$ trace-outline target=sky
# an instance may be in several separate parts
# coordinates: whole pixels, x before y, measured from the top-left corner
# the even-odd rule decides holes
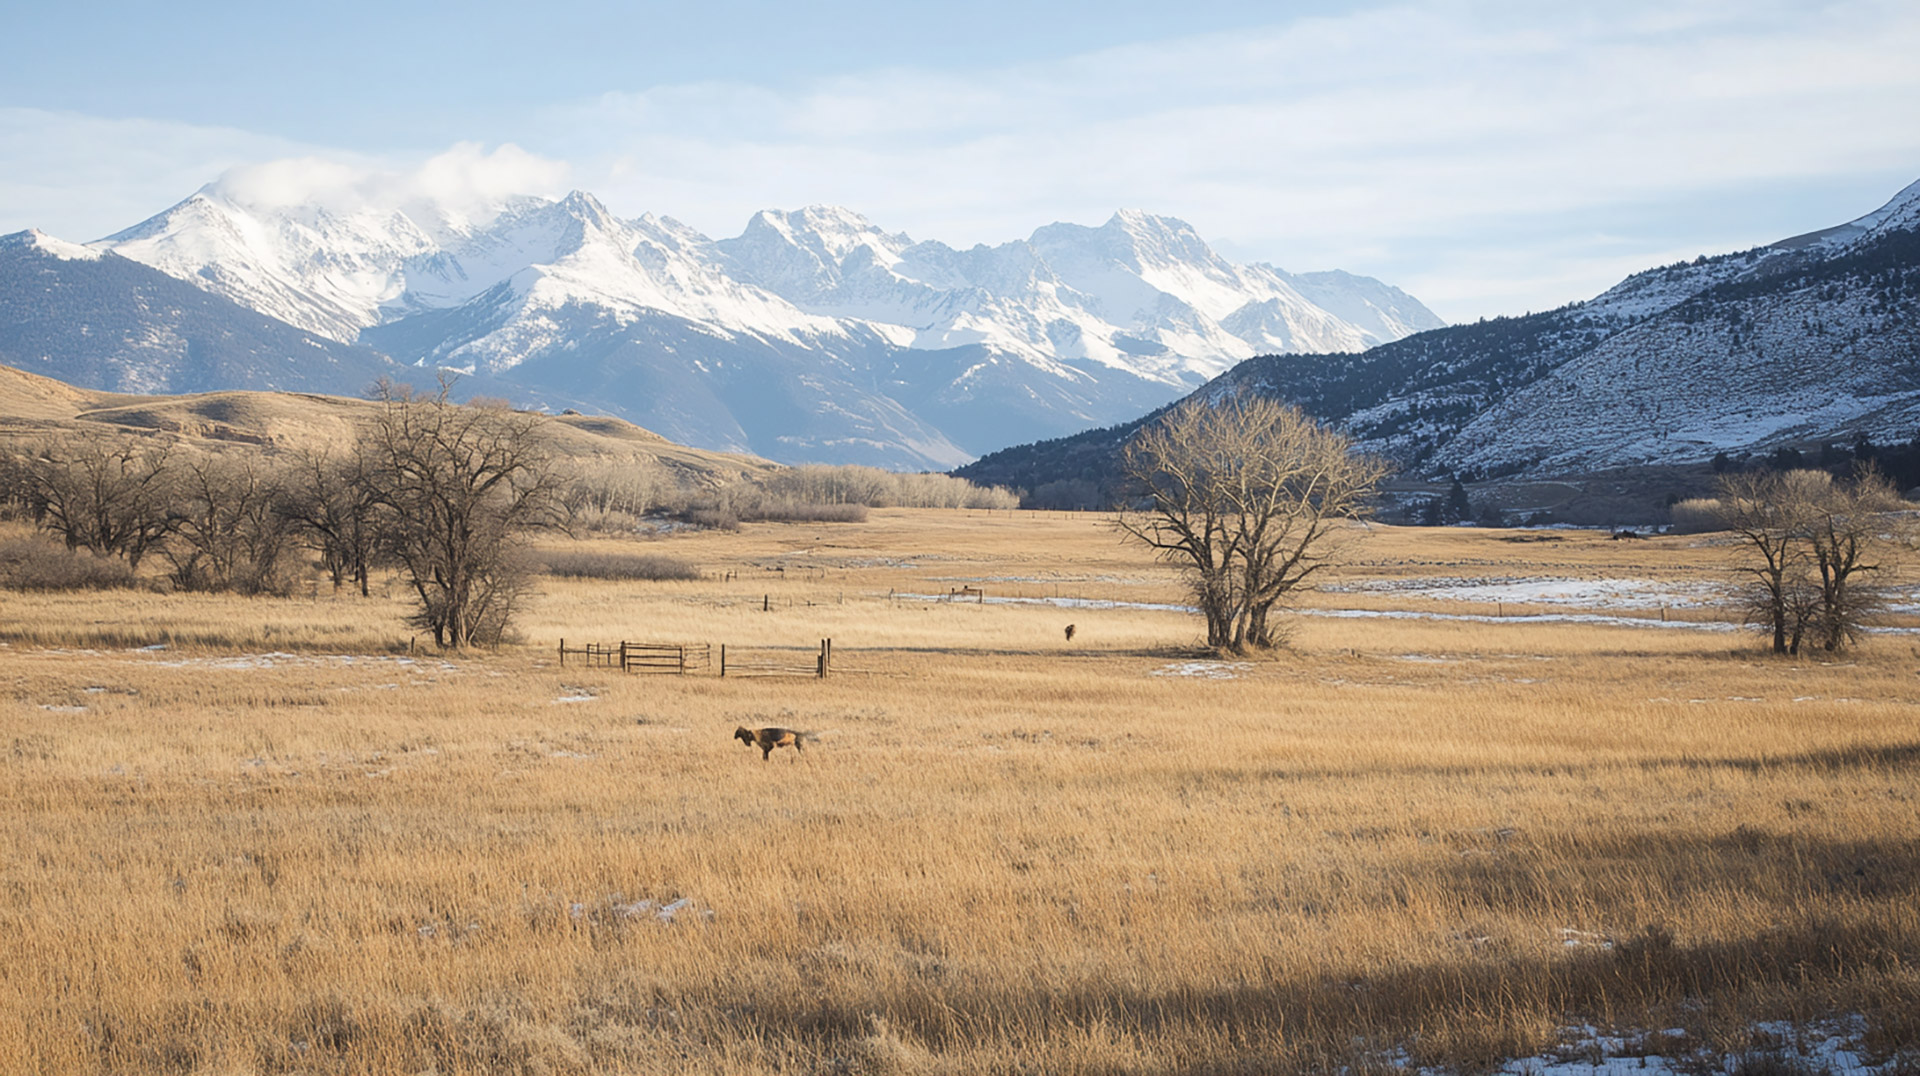
[[[133,225],[216,180],[257,200],[366,200],[424,193],[454,201],[588,189],[621,216],[669,215],[712,235],[736,235],[756,209],[845,204],[887,229],[961,246],[1009,241],[1057,219],[1095,225],[1125,207],[1186,219],[1226,257],[1299,271],[1341,268],[1401,286],[1451,322],[1544,309],[1596,294],[1636,269],[1765,243],[1867,214],[1920,176],[1920,8],[1913,0],[1608,0],[1604,2],[1057,2],[594,3],[584,0],[432,6],[346,0],[325,4],[99,2],[14,4],[0,15],[0,233],[30,227],[84,242]]]

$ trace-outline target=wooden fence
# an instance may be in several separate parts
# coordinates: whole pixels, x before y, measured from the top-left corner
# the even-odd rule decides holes
[[[588,643],[583,647],[569,648],[563,637],[558,645],[559,663],[565,667],[569,655],[575,655],[586,665],[621,669],[630,672],[663,672],[681,674],[708,669],[712,667],[712,649],[710,644],[657,643],[621,641],[618,645]]]
[[[778,676],[827,678],[832,672],[832,642],[831,638],[822,640],[816,653],[797,648],[729,648],[723,644],[720,649],[720,676],[725,677]],[[811,663],[801,655],[809,654],[813,655]]]

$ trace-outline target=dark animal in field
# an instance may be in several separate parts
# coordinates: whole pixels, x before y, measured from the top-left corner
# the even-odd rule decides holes
[[[1065,627],[1064,632],[1066,641],[1070,643],[1073,639],[1076,632],[1076,625],[1070,624]]]
[[[792,746],[798,753],[802,752],[804,742],[819,740],[816,733],[776,727],[769,727],[751,730],[744,727],[738,727],[733,737],[750,746],[758,746],[763,752],[763,761],[769,761],[772,750],[778,747]]]

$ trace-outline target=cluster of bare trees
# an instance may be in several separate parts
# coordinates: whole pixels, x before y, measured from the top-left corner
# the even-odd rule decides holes
[[[174,585],[187,590],[228,590],[249,594],[282,593],[291,585],[290,554],[309,535],[292,509],[306,491],[298,481],[299,470],[250,453],[198,453],[158,439],[104,432],[70,435],[10,447],[3,464],[7,498],[70,549],[124,560],[132,572],[150,558],[162,558]]]
[[[1884,590],[1875,583],[1887,567],[1886,558],[1911,543],[1913,528],[1905,507],[1891,483],[1872,469],[1859,471],[1850,480],[1838,481],[1822,470],[1748,472],[1721,476],[1714,511],[1721,525],[1738,537],[1745,556],[1739,570],[1750,578],[1743,600],[1751,621],[1769,631],[1774,653],[1797,654],[1804,643],[1834,652],[1854,644],[1865,622],[1885,605]]]
[[[1208,646],[1238,652],[1274,646],[1278,640],[1271,611],[1326,564],[1340,522],[1362,517],[1387,468],[1382,461],[1355,453],[1348,438],[1319,426],[1298,409],[1257,395],[1244,394],[1213,403],[1198,402],[1175,410],[1139,434],[1125,449],[1122,471],[1134,487],[1138,506],[1119,515],[1121,531],[1188,571],[1196,601],[1206,619]]]
[[[373,418],[357,443],[276,458],[253,451],[201,451],[127,434],[76,434],[13,446],[0,460],[5,495],[70,549],[123,559],[133,571],[148,557],[164,557],[171,583],[183,589],[262,594],[287,593],[295,583],[297,550],[309,550],[337,587],[351,585],[366,595],[371,572],[382,564],[398,568],[418,600],[414,622],[447,648],[498,641],[525,590],[529,572],[519,544],[529,530],[565,524],[561,482],[541,432],[542,417],[495,407],[462,406],[439,394],[417,395],[404,387],[382,386]]]
[[[1019,495],[1004,488],[980,486],[961,478],[935,473],[898,473],[857,465],[800,465],[777,472],[762,485],[766,495],[799,503],[922,508],[991,508],[1010,509],[1019,507]]]

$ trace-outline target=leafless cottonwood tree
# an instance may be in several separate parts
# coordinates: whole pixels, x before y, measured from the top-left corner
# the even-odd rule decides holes
[[[545,416],[516,413],[502,407],[463,406],[448,399],[449,381],[434,395],[417,394],[405,386],[382,384],[377,391],[380,407],[367,438],[371,490],[381,513],[379,526],[385,548],[403,566],[420,604],[414,623],[432,632],[437,644],[450,649],[499,641],[526,586],[527,574],[517,543],[529,529],[557,524],[558,483],[541,428]]]
[[[134,571],[147,554],[158,548],[170,529],[170,508],[174,492],[173,448],[166,442],[100,433],[59,437],[35,446],[18,461],[17,481],[30,513],[41,526],[64,540],[69,549],[86,548],[99,554],[121,556]]]
[[[252,452],[188,455],[177,463],[172,502],[168,513],[169,534],[163,547],[175,585],[187,590],[235,591],[243,594],[288,593],[292,584],[286,570],[293,530],[281,510],[286,491],[283,472],[270,460]]]
[[[1770,633],[1773,653],[1796,655],[1809,635],[1826,651],[1842,650],[1856,641],[1864,620],[1883,605],[1880,589],[1864,581],[1885,569],[1883,558],[1911,527],[1896,511],[1902,505],[1888,480],[1874,471],[1864,471],[1841,483],[1824,471],[1730,473],[1720,478],[1716,512],[1723,526],[1737,537],[1744,554],[1738,570],[1751,578],[1745,602],[1750,619]]]
[[[1905,506],[1891,483],[1877,471],[1867,470],[1855,474],[1850,482],[1832,484],[1817,503],[1806,538],[1816,576],[1819,610],[1814,626],[1821,647],[1830,652],[1854,645],[1865,620],[1885,607],[1885,588],[1864,581],[1877,578],[1886,568],[1885,558],[1912,532],[1912,525],[1902,510]]]
[[[298,453],[288,466],[287,489],[280,506],[281,513],[320,558],[321,567],[329,574],[336,592],[350,581],[364,597],[370,593],[370,573],[377,556],[378,490],[372,479],[370,457],[359,444],[337,453],[332,448]]]
[[[1350,439],[1319,426],[1297,408],[1250,393],[1211,403],[1199,402],[1174,410],[1136,436],[1123,453],[1122,470],[1145,504],[1118,516],[1120,530],[1188,571],[1196,601],[1206,621],[1208,646],[1238,652],[1276,645],[1272,610],[1328,563],[1332,537],[1342,521],[1362,518],[1387,468],[1382,461],[1355,453]]]

